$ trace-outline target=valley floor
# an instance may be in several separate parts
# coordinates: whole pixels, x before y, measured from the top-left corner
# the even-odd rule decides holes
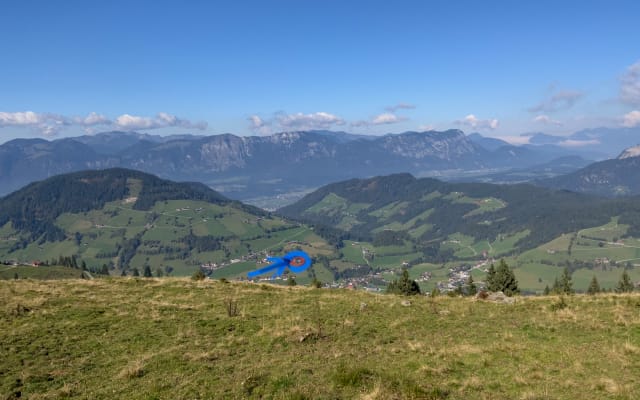
[[[239,283],[225,283],[213,280],[108,278],[88,281],[76,280],[41,281],[23,280],[0,281],[0,398],[169,399],[225,398],[322,399],[351,398],[374,399],[640,399],[640,295],[603,294],[593,297],[577,295],[564,298],[566,308],[558,297],[519,297],[514,304],[499,304],[467,298],[400,297],[345,290],[332,290]]]

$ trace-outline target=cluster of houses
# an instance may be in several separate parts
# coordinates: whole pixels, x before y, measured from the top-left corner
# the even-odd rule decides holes
[[[250,252],[248,254],[238,257],[240,258],[231,259],[227,262],[219,262],[221,263],[212,262],[204,263],[200,265],[200,269],[207,274],[230,265],[242,262],[256,260],[256,264],[264,263],[268,262],[266,258],[261,258],[261,254]]]
[[[449,292],[465,286],[468,280],[472,270],[477,269],[487,272],[488,270],[488,265],[496,261],[492,259],[486,259],[474,265],[467,264],[463,264],[449,269],[448,280],[439,282],[436,286],[442,292]]]
[[[414,281],[418,282],[425,282],[429,281],[432,277],[432,272],[428,271],[424,272]]]
[[[460,287],[464,286],[470,275],[472,267],[471,265],[460,265],[460,266],[449,268],[448,281],[442,281],[437,284],[438,289],[442,292],[446,292],[455,290]]]
[[[15,260],[7,260],[0,262],[0,264],[7,266],[30,266],[37,267],[45,265],[48,265],[43,262],[38,260],[36,260],[28,262],[22,262]]]

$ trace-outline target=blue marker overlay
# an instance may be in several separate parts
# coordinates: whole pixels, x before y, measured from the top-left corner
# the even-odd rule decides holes
[[[308,269],[311,265],[311,259],[309,255],[303,251],[293,251],[288,253],[282,257],[268,257],[267,260],[273,263],[272,264],[254,271],[248,272],[248,278],[253,278],[259,275],[275,270],[271,278],[279,277],[285,270],[286,267],[293,272],[298,273]]]

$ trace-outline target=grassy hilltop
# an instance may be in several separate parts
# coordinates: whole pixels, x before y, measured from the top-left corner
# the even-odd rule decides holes
[[[640,295],[571,296],[565,299],[567,306],[561,309],[557,297],[519,298],[511,305],[461,298],[400,297],[362,292],[222,282],[212,280],[111,278],[98,280],[0,281],[0,398],[172,399],[223,398],[322,399],[352,398],[373,399],[405,398],[428,399],[640,399]]]

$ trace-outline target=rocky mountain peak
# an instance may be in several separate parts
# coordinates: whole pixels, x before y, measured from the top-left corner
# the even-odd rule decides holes
[[[625,159],[640,156],[640,145],[636,145],[636,146],[631,147],[624,150],[617,158],[620,159]]]

